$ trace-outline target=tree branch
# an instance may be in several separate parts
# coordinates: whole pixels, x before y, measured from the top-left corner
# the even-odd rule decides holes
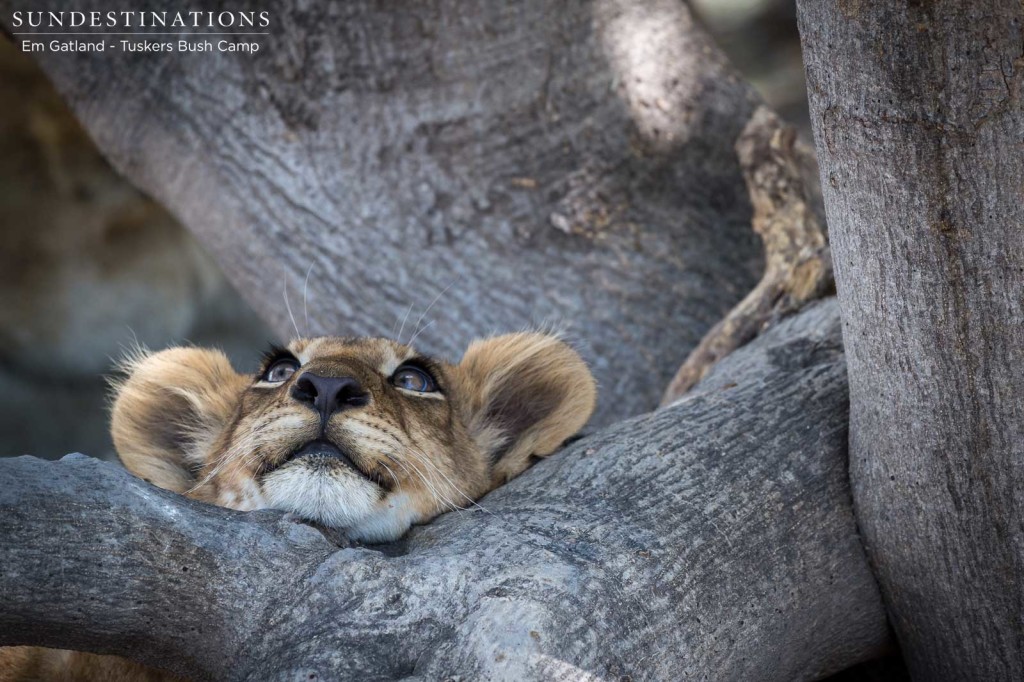
[[[736,144],[736,150],[754,209],[752,226],[764,243],[766,259],[765,274],[755,288],[708,332],[683,363],[670,383],[662,399],[662,405],[669,405],[691,389],[718,361],[762,332],[769,324],[798,311],[810,302],[832,292],[834,288],[831,257],[826,233],[812,206],[811,189],[806,186],[808,157],[814,154],[798,142],[795,129],[785,124],[767,107],[761,106],[754,113]]]
[[[270,512],[243,514],[201,505],[153,488],[110,465],[75,456],[54,464],[28,458],[0,461],[0,644],[38,644],[120,654],[200,678],[230,679],[388,677],[542,679],[585,672],[601,677],[794,680],[815,678],[877,656],[890,642],[880,600],[857,536],[846,475],[846,387],[837,306],[827,302],[790,319],[722,362],[694,392],[678,404],[593,434],[483,499],[479,508],[444,515],[392,545],[337,549],[315,531]]]

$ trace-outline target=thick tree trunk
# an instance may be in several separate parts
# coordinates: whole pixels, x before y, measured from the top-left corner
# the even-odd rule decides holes
[[[690,396],[669,408],[627,421],[575,444],[482,500],[483,510],[450,513],[391,545],[337,549],[315,531],[272,512],[242,514],[195,503],[136,480],[114,466],[79,457],[52,464],[29,458],[0,461],[0,644],[31,643],[121,654],[201,678],[236,679],[542,679],[589,674],[599,678],[757,680],[813,679],[883,653],[890,641],[879,595],[856,532],[846,472],[846,383],[836,304],[814,306],[725,360]]]
[[[284,335],[311,332],[393,335],[406,315],[405,340],[417,329],[424,350],[456,354],[476,335],[542,323],[566,329],[592,363],[603,392],[594,424],[604,424],[651,409],[689,349],[753,286],[762,267],[760,248],[750,228],[751,206],[732,147],[759,102],[677,0],[543,3],[539,0],[387,3],[360,0],[333,4],[275,3],[259,53],[148,54],[90,53],[37,55],[44,68],[113,164],[174,212],[212,251],[245,298]],[[63,10],[110,10],[90,0],[63,2]],[[135,2],[133,10],[169,10],[161,1]],[[17,4],[3,0],[4,18]]]
[[[858,519],[910,670],[917,679],[1024,679],[1024,505],[1024,371],[1024,7],[1016,0],[880,3],[801,0],[800,21],[817,147],[849,358],[851,401],[851,472]]]

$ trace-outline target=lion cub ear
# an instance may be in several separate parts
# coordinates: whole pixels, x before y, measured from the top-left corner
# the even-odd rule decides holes
[[[241,393],[248,383],[248,378],[234,371],[225,355],[218,351],[190,348],[173,348],[156,353],[129,358],[121,366],[127,376],[113,384],[114,398],[111,427],[115,447],[125,467],[133,474],[163,488],[181,493],[195,485],[195,474],[202,465],[209,448],[232,417]]]
[[[538,333],[517,333],[475,341],[469,347],[459,365],[464,395],[469,397],[466,419],[471,434],[491,458],[492,485],[498,485],[519,474],[531,464],[531,456],[548,456],[586,423],[594,409],[596,397],[595,381],[583,360],[572,348],[554,336]]]

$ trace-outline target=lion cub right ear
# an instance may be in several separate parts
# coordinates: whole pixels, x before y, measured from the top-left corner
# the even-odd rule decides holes
[[[467,422],[471,434],[490,457],[492,486],[500,485],[525,470],[534,459],[552,454],[564,441],[578,432],[589,418],[595,407],[596,385],[587,365],[573,349],[556,336],[531,332],[510,334],[474,341],[467,350],[459,366],[462,382],[461,394],[467,397]]]
[[[235,371],[224,354],[219,351],[180,347],[128,359],[121,366],[127,377],[114,383],[114,401],[112,411],[111,430],[115,447],[125,467],[133,474],[165,489],[183,493],[195,484],[195,474],[203,465],[209,448],[232,418],[240,396],[250,380]]]

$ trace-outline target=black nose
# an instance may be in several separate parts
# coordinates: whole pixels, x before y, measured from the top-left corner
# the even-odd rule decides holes
[[[296,382],[291,391],[292,397],[318,411],[323,422],[335,413],[349,408],[365,405],[369,402],[369,396],[356,379],[351,377],[325,377],[306,372]]]

